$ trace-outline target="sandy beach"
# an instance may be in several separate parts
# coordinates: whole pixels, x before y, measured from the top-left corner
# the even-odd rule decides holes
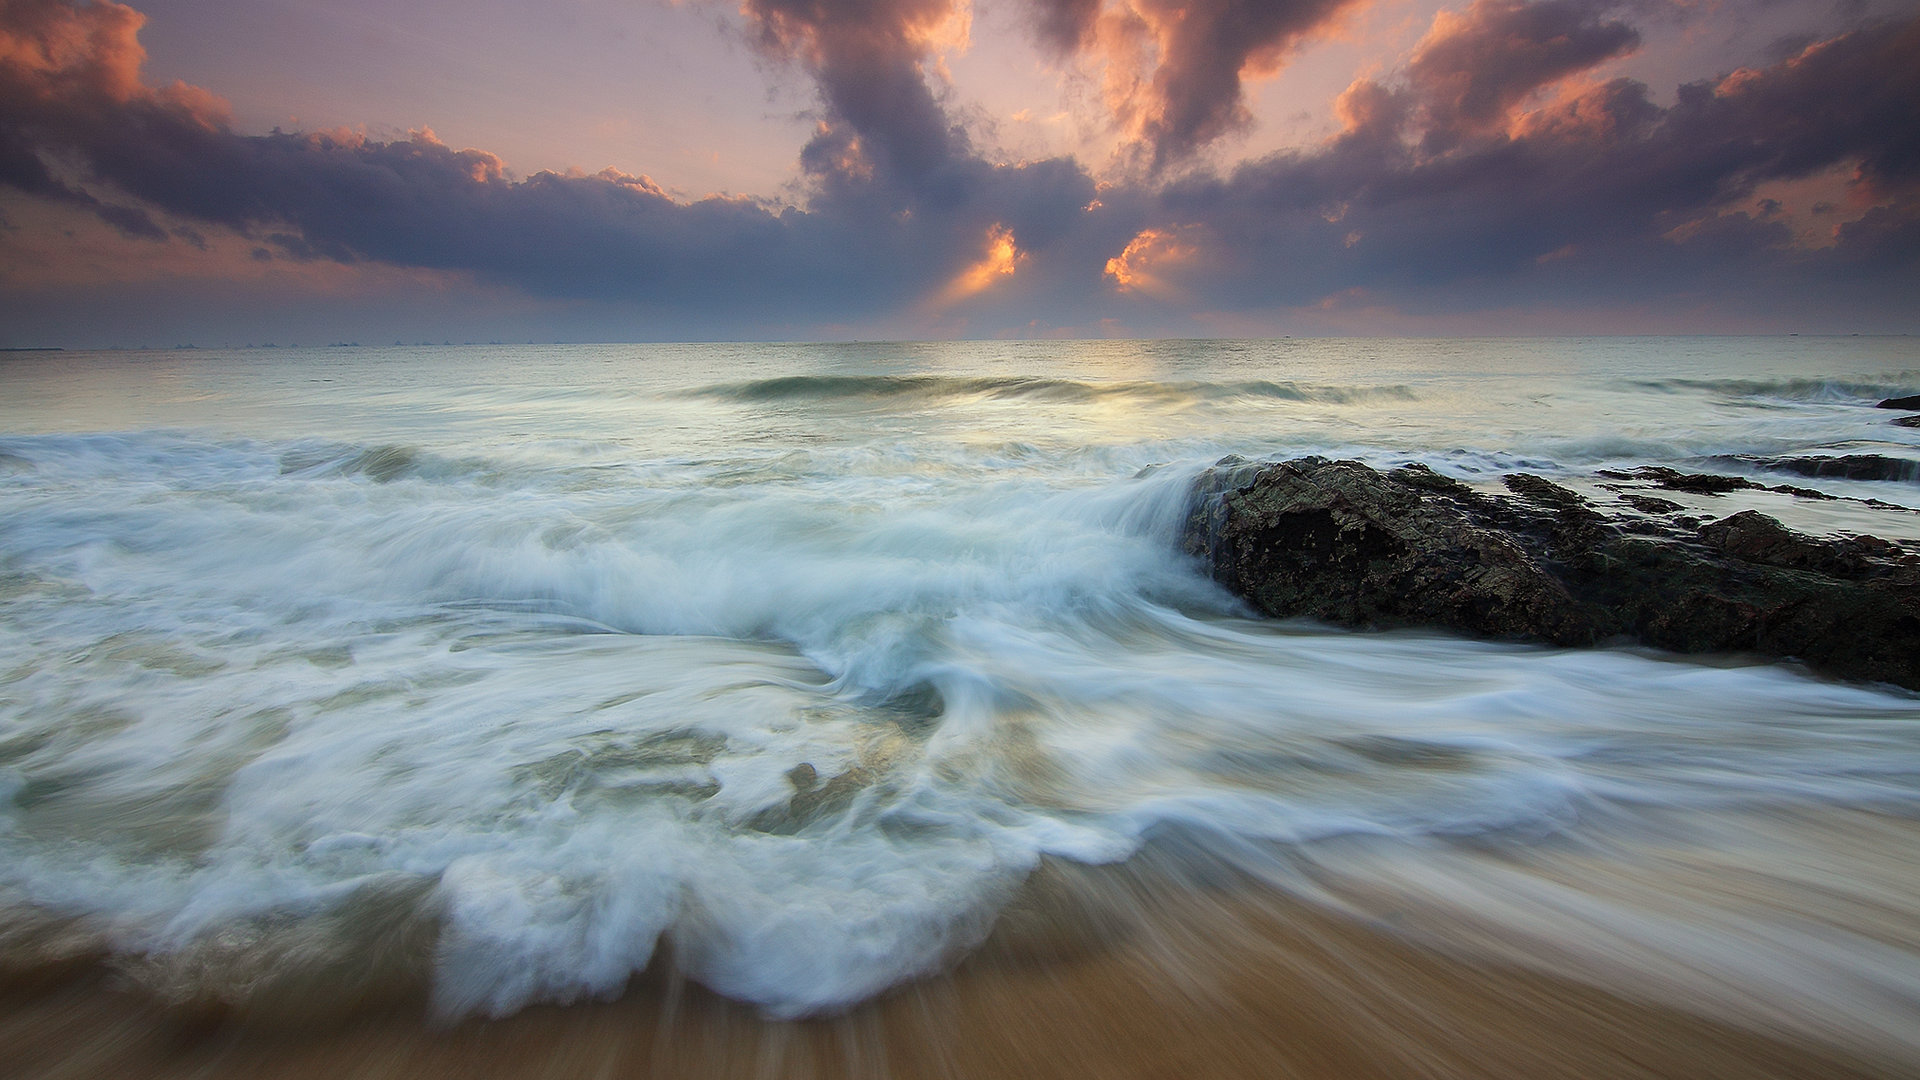
[[[9,986],[0,1023],[0,1056],[20,1080],[103,1078],[546,1077],[1286,1077],[1743,1078],[1893,1077],[1911,1074],[1912,1061],[1754,1025],[1726,1023],[1514,965],[1470,960],[1243,883],[1175,891],[1160,874],[1051,865],[1035,877],[983,947],[946,975],[915,982],[834,1018],[778,1022],[675,976],[664,956],[617,1001],[531,1008],[509,1018],[443,1027],[426,1022],[423,1000],[394,1003],[344,1018],[303,1025],[297,1017],[231,1015],[216,1009],[165,1009],[99,967],[73,967]]]

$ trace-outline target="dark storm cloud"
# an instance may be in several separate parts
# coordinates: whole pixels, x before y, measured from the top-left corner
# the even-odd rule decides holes
[[[70,6],[57,0],[0,0],[0,184],[41,197],[85,208],[128,236],[161,241],[167,236],[142,209],[99,200],[88,191],[59,179],[40,155],[32,121],[50,101],[68,98],[111,103],[137,85],[138,50],[132,38],[144,19],[126,8],[89,10],[83,19],[74,20]]]
[[[838,249],[859,248],[872,272],[891,282],[916,281],[921,289],[945,280],[982,254],[989,229],[1010,229],[1024,256],[1056,258],[1066,248],[1114,242],[1086,220],[1085,208],[1096,195],[1092,178],[1076,164],[1059,158],[1000,168],[984,160],[941,102],[927,68],[936,49],[958,42],[965,26],[951,0],[747,0],[741,10],[752,24],[759,46],[771,55],[803,65],[816,82],[825,112],[820,129],[801,152],[802,169],[817,187],[805,218],[822,233],[820,239]],[[1088,246],[1079,261],[1095,265],[1106,257]]]
[[[975,156],[969,137],[948,115],[927,77],[927,63],[957,13],[953,0],[745,0],[742,8],[763,51],[803,64],[814,77],[827,110],[830,129],[816,143],[814,158],[834,171],[869,169],[886,182],[926,193],[953,179],[942,172]],[[1139,133],[1155,171],[1185,159],[1214,140],[1249,123],[1242,80],[1251,68],[1276,65],[1285,52],[1358,0],[1129,0],[1105,11],[1101,0],[1030,0],[1036,41],[1056,57],[1099,52],[1108,63],[1128,63],[1119,53],[1151,55],[1150,69],[1140,73],[1132,92],[1112,104]],[[1110,29],[1106,46],[1097,31],[1104,17]]]
[[[1142,131],[1152,148],[1152,164],[1157,168],[1181,159],[1200,147],[1249,122],[1242,87],[1242,72],[1257,59],[1274,57],[1348,4],[1351,0],[1144,0],[1142,6],[1163,27],[1160,58],[1152,80],[1152,109]]]
[[[877,277],[899,296],[903,283],[922,300],[942,294],[939,287],[985,256],[994,230],[1009,231],[1018,245],[1022,295],[1060,306],[1096,301],[1103,289],[1098,267],[1130,237],[1134,222],[1118,213],[1089,214],[1096,183],[1079,164],[1059,158],[999,167],[983,159],[943,105],[927,68],[937,49],[960,43],[964,27],[951,0],[750,0],[741,7],[767,53],[803,65],[816,81],[825,111],[820,129],[801,152],[801,166],[816,189],[804,219],[827,250],[859,255],[845,273]]]
[[[77,194],[73,189],[54,178],[32,146],[11,132],[0,133],[0,183],[39,196],[57,199],[71,199]]]
[[[946,10],[938,5],[766,5],[768,42],[798,50],[817,72],[834,121],[805,153],[809,168],[826,188],[810,212],[728,197],[680,203],[644,178],[617,174],[508,176],[500,160],[482,151],[451,148],[424,131],[402,141],[380,141],[348,132],[241,134],[232,130],[221,102],[191,87],[149,88],[140,82],[139,14],[118,5],[5,0],[0,15],[0,183],[28,193],[90,204],[121,229],[164,238],[143,210],[103,205],[57,178],[49,162],[177,217],[226,226],[297,259],[363,260],[474,273],[546,296],[631,299],[644,305],[775,318],[840,319],[910,306],[978,255],[987,228],[1002,223],[1020,231],[1023,244],[1044,244],[1093,197],[1093,181],[1069,162],[997,169],[970,154],[964,135],[950,128],[919,71],[921,18]]]
[[[1870,273],[1889,291],[1911,286],[1920,258],[1914,235],[1920,204],[1920,20],[1873,26],[1811,46],[1780,64],[1683,86],[1671,107],[1653,105],[1646,86],[1618,78],[1525,113],[1490,113],[1501,121],[1435,141],[1418,123],[1452,124],[1470,95],[1461,80],[1424,78],[1414,70],[1400,88],[1362,81],[1342,101],[1349,130],[1319,152],[1278,156],[1168,190],[1163,206],[1170,220],[1204,224],[1215,239],[1202,290],[1244,306],[1307,302],[1353,290],[1404,297],[1424,292],[1462,294],[1497,282],[1534,302],[1553,287],[1611,298],[1645,298],[1678,289],[1707,291]],[[1854,171],[1854,196],[1878,204],[1819,248],[1796,248],[1786,225],[1747,205],[1764,182],[1798,180],[1833,169]],[[1516,56],[1487,55],[1483,67],[1509,73],[1565,66],[1540,54],[1525,35],[1505,36]],[[1537,88],[1534,77],[1501,77],[1497,86]],[[1506,5],[1473,8],[1488,19],[1505,19]],[[1519,100],[1510,89],[1485,95],[1488,102]],[[1597,43],[1584,51],[1595,62],[1612,53]]]
[[[1095,24],[1100,14],[1102,0],[1031,0],[1035,37],[1048,51],[1057,56],[1071,55],[1093,45]]]
[[[55,177],[33,148],[13,133],[0,131],[0,187],[10,187],[48,200],[83,207],[127,236],[141,239],[164,240],[168,234],[156,225],[149,214],[139,208],[103,202],[84,190],[64,183]]]
[[[1408,79],[1432,112],[1429,139],[1448,140],[1459,134],[1479,133],[1504,123],[1510,110],[1537,90],[1638,47],[1641,35],[1626,23],[1600,18],[1610,4],[1568,0],[1544,0],[1532,4],[1515,0],[1478,0],[1461,16],[1447,16],[1423,42],[1408,67]]]
[[[1920,180],[1920,26],[1920,16],[1902,24],[1884,24],[1806,47],[1801,53],[1765,70],[1741,70],[1715,84],[1699,83],[1684,88],[1676,115],[1686,124],[1683,137],[1706,141],[1728,156],[1744,154],[1752,159],[1751,170],[1760,178],[1798,175],[1845,157],[1861,158],[1864,179],[1884,193],[1907,192]]]
[[[746,0],[741,11],[754,23],[760,45],[770,53],[803,63],[814,77],[836,132],[823,133],[822,145],[841,151],[834,159],[819,158],[821,167],[830,171],[874,171],[883,180],[912,188],[931,183],[941,169],[972,154],[966,134],[951,123],[927,82],[923,67],[935,35],[954,13],[950,0]]]

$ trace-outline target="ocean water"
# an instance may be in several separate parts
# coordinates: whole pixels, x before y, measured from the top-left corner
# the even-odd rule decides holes
[[[1770,338],[451,347],[13,354],[0,365],[0,908],[50,924],[167,996],[226,1000],[363,993],[382,980],[424,979],[443,1019],[616,994],[666,943],[691,978],[780,1018],[840,1010],[965,956],[1040,863],[1119,864],[1155,849],[1201,854],[1320,903],[1426,905],[1495,953],[1908,1046],[1920,1041],[1920,882],[1889,846],[1835,840],[1829,821],[1866,820],[1897,839],[1920,810],[1920,696],[1741,657],[1676,658],[1641,649],[1560,650],[1421,632],[1368,633],[1254,618],[1177,549],[1189,482],[1223,454],[1418,461],[1475,484],[1524,468],[1591,490],[1596,469],[1740,455],[1868,452],[1920,458],[1920,429],[1893,426],[1877,399],[1920,392],[1920,340]],[[1689,505],[1705,517],[1756,504],[1803,529],[1920,537],[1920,512],[1774,497],[1742,504],[1698,496]],[[1834,494],[1920,508],[1920,484],[1786,478]]]

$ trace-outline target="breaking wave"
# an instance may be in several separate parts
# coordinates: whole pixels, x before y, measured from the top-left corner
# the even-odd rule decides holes
[[[1873,381],[1803,378],[1775,379],[1724,379],[1670,378],[1633,381],[1632,387],[1656,393],[1703,393],[1730,398],[1771,399],[1780,401],[1849,404],[1875,404],[1880,400],[1911,395],[1920,392],[1920,372],[1902,372]]]
[[[1369,401],[1414,401],[1417,396],[1409,386],[1319,386],[1261,380],[1216,383],[1196,381],[1130,381],[1098,382],[1018,376],[968,377],[925,375],[825,376],[809,375],[720,384],[686,391],[688,396],[747,402],[875,401],[907,406],[961,399],[1029,399],[1066,403],[1121,399],[1168,403],[1254,399],[1335,404]]]

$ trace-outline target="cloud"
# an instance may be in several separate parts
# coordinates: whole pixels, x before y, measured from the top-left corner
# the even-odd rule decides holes
[[[74,4],[63,0],[6,0],[0,11],[0,72],[4,72],[11,99],[17,107],[29,99],[69,97],[100,102],[122,102],[149,94],[138,74],[146,56],[136,37],[147,18],[132,8],[113,3]]]
[[[1087,54],[1106,67],[1107,105],[1144,147],[1148,166],[1154,173],[1184,160],[1209,143],[1250,123],[1242,86],[1248,75],[1275,69],[1287,53],[1358,0],[1117,0],[1103,7],[1102,0],[1032,0],[1037,40],[1055,55]]]
[[[1146,23],[1153,28],[1159,43],[1159,61],[1153,76],[1142,131],[1152,148],[1152,164],[1157,169],[1182,158],[1216,138],[1249,122],[1242,90],[1243,75],[1255,64],[1276,65],[1280,54],[1348,5],[1348,0],[1143,0],[1136,6]]]
[[[194,86],[150,87],[140,81],[139,13],[117,4],[10,0],[0,16],[0,183],[33,195],[93,204],[102,218],[131,233],[165,238],[143,209],[103,204],[55,172],[114,189],[153,211],[230,230],[292,258],[361,261],[470,273],[545,296],[626,299],[643,308],[790,320],[831,312],[839,318],[906,308],[938,290],[978,257],[980,238],[995,222],[1017,231],[1028,250],[1054,243],[1092,197],[1092,179],[1066,161],[998,170],[973,156],[963,134],[951,129],[923,79],[920,62],[953,12],[942,3],[764,5],[768,46],[789,49],[817,72],[833,118],[802,158],[830,187],[810,210],[723,196],[679,203],[647,178],[622,174],[510,176],[497,156],[444,144],[427,129],[385,142],[353,131],[247,134],[233,131],[223,102]]]
[[[0,188],[96,217],[156,252],[224,242],[248,268],[391,267],[467,278],[522,295],[630,310],[641,323],[729,336],[760,328],[911,324],[936,312],[944,328],[1127,325],[1179,332],[1231,312],[1510,309],[1516,305],[1685,303],[1761,307],[1781,298],[1895,310],[1920,286],[1920,17],[1874,24],[1806,44],[1777,61],[1681,86],[1669,105],[1606,68],[1641,40],[1613,7],[1574,0],[1481,0],[1438,19],[1402,69],[1355,81],[1334,105],[1343,129],[1333,139],[1219,172],[1188,171],[1170,182],[1145,174],[1100,185],[1073,159],[990,164],[948,112],[938,58],[967,41],[965,11],[953,0],[748,0],[744,14],[761,48],[808,71],[820,89],[820,125],[799,156],[813,189],[803,207],[732,196],[681,202],[642,175],[543,172],[519,179],[492,153],[450,146],[425,129],[391,140],[354,131],[239,133],[221,100],[198,87],[144,83],[137,11],[112,3],[0,0]],[[1340,3],[1046,3],[1034,8],[1041,39],[1081,57],[1112,46],[1115,23],[1137,20],[1155,48],[1134,95],[1146,153],[1165,166],[1245,119],[1241,80],[1326,24]],[[1767,200],[1809,177],[1848,200],[1815,245]]]
[[[1068,57],[1094,45],[1094,31],[1102,6],[1102,0],[1033,0],[1031,7],[1035,37],[1047,51],[1058,57]]]
[[[129,237],[163,241],[167,235],[143,209],[100,200],[87,191],[58,178],[35,148],[46,135],[34,122],[49,104],[71,101],[90,111],[108,110],[149,92],[139,83],[138,72],[145,55],[136,37],[146,18],[131,8],[110,4],[74,8],[57,0],[7,0],[0,18],[0,185],[84,208]]]
[[[1681,86],[1673,106],[1656,106],[1645,85],[1624,78],[1583,85],[1582,73],[1626,47],[1628,34],[1559,7],[1515,21],[1509,4],[1478,3],[1461,22],[1443,20],[1399,82],[1360,80],[1341,99],[1346,131],[1322,148],[1243,165],[1229,176],[1194,178],[1167,190],[1162,210],[1172,220],[1208,223],[1216,241],[1179,281],[1230,306],[1305,304],[1355,288],[1410,303],[1481,302],[1501,291],[1509,300],[1579,294],[1599,303],[1692,294],[1726,302],[1866,287],[1882,299],[1913,288],[1920,265],[1920,75],[1920,19],[1872,25],[1807,47],[1781,63]],[[1875,207],[1840,230],[1837,243],[1812,253],[1795,247],[1789,227],[1747,209],[1757,186],[1839,168],[1855,171],[1854,188]],[[1440,65],[1432,46],[1471,40],[1475,63]],[[1535,90],[1559,90],[1531,112],[1521,106]],[[1512,31],[1513,25],[1557,30],[1540,49],[1541,33]]]
[[[745,0],[740,11],[752,23],[757,43],[770,54],[802,63],[813,76],[830,115],[829,125],[815,143],[838,148],[839,156],[816,160],[841,162],[840,171],[859,171],[911,189],[925,188],[946,165],[972,156],[967,134],[950,121],[927,82],[926,62],[939,47],[964,45],[967,31],[964,10],[949,0]]]
[[[1443,145],[1462,134],[1480,134],[1504,126],[1511,111],[1539,89],[1639,47],[1640,34],[1623,22],[1601,18],[1615,0],[1543,0],[1529,4],[1520,0],[1477,0],[1463,13],[1440,12],[1406,70],[1409,81],[1423,99],[1430,114],[1429,139]]]
[[[1148,228],[1135,235],[1120,253],[1107,261],[1103,270],[1116,289],[1164,299],[1185,299],[1180,292],[1167,284],[1164,277],[1167,270],[1191,261],[1201,249],[1201,243],[1193,236],[1201,230],[1191,227],[1183,229]]]

